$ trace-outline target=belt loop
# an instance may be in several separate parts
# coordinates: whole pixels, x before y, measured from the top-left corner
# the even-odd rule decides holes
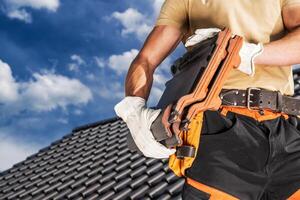
[[[220,114],[226,117],[228,112],[228,109],[225,109],[225,108],[221,106],[218,111],[219,111]]]

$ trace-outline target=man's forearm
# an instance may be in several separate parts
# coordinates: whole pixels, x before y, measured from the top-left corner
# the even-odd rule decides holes
[[[126,78],[125,89],[126,96],[138,96],[143,98],[146,100],[148,99],[152,85],[153,79],[153,72],[154,74],[153,68],[147,61],[147,60],[137,57],[132,63],[129,70]]]
[[[283,65],[281,66],[299,64],[300,62],[300,27],[299,27],[286,35],[286,36],[281,39],[269,43],[264,45],[264,49],[263,53],[256,57],[254,61],[255,64],[270,65]]]

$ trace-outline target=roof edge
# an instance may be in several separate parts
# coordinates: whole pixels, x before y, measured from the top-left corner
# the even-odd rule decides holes
[[[106,124],[107,123],[111,123],[116,121],[120,119],[119,117],[113,117],[99,121],[91,123],[76,127],[72,130],[72,133],[80,131],[86,129],[92,128],[97,126]]]

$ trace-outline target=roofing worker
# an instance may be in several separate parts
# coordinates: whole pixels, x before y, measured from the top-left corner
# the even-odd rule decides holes
[[[151,124],[161,111],[147,108],[146,104],[152,84],[154,69],[175,49],[181,40],[186,46],[190,46],[208,37],[218,29],[208,29],[229,27],[233,33],[244,37],[245,42],[240,53],[241,61],[239,68],[232,71],[222,89],[232,89],[238,102],[233,101],[231,106],[224,107],[217,111],[205,111],[202,118],[201,138],[196,157],[190,167],[185,170],[186,181],[183,193],[183,199],[240,199],[245,200],[268,199],[276,200],[291,199],[300,199],[300,120],[296,117],[285,114],[295,102],[291,97],[290,102],[282,101],[288,95],[293,95],[294,91],[292,69],[291,65],[300,63],[300,0],[239,0],[233,1],[211,0],[166,0],[162,7],[159,17],[154,28],[148,37],[143,47],[131,65],[126,80],[126,96],[115,108],[116,112],[127,124],[136,144],[145,156],[156,158],[168,158],[175,150],[167,148],[155,141],[150,130]],[[275,105],[274,109],[253,110],[257,101]],[[245,102],[247,98],[252,100],[248,107],[240,102]],[[293,108],[296,113],[300,112]]]

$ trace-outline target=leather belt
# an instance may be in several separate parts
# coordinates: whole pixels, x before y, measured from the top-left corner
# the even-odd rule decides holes
[[[250,87],[245,90],[233,89],[222,89],[221,94],[220,92],[220,97],[222,101],[222,105],[227,105],[241,107],[246,107],[250,110],[258,110],[269,109],[276,112],[282,112],[287,114],[296,116],[300,115],[300,99],[297,99],[290,96],[286,96],[277,91],[272,91],[260,88]]]

